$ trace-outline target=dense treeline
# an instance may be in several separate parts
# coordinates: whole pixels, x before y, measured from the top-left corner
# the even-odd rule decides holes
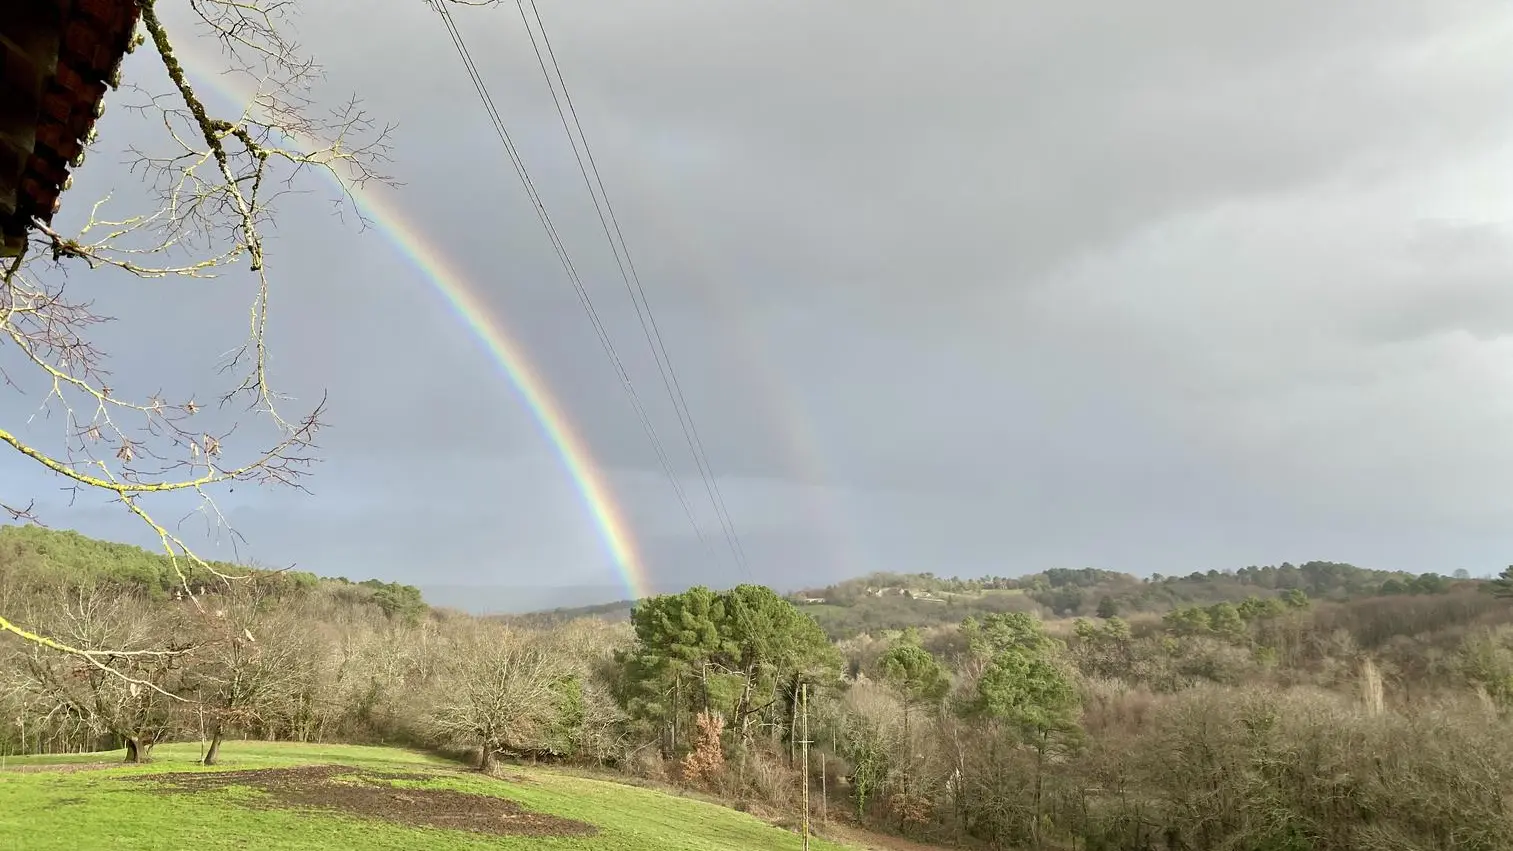
[[[1193,600],[1152,612],[1046,621],[1031,611],[999,611],[946,624],[830,640],[806,608],[757,585],[719,591],[701,588],[641,601],[626,624],[588,618],[530,626],[429,609],[410,587],[263,571],[185,592],[157,556],[64,533],[9,529],[0,535],[0,605],[25,624],[100,655],[93,662],[6,638],[0,648],[0,747],[8,752],[125,747],[129,758],[146,759],[157,741],[201,740],[211,763],[225,737],[401,743],[454,751],[487,769],[499,758],[570,761],[699,789],[752,810],[793,814],[807,778],[816,812],[939,842],[1000,848],[1201,849],[1506,849],[1513,827],[1513,574],[1485,583],[1450,582],[1427,593],[1319,600],[1307,587],[1337,589],[1358,581],[1361,574],[1331,569],[1255,572],[1245,594],[1219,601]],[[1118,575],[1051,571],[1006,597],[1065,587],[1109,588]],[[801,775],[803,741],[810,741],[810,777]]]
[[[994,613],[1027,612],[1049,619],[1167,612],[1188,605],[1239,601],[1251,596],[1275,596],[1298,590],[1313,599],[1337,601],[1378,596],[1441,594],[1477,583],[1461,571],[1454,578],[1431,572],[1419,574],[1373,570],[1342,563],[1315,561],[1299,565],[1253,566],[1231,571],[1210,570],[1181,576],[1155,575],[1146,579],[1103,569],[1052,569],[1022,577],[941,578],[932,573],[907,574],[879,573],[793,594],[792,599],[803,604],[833,638],[845,638],[863,633],[959,623],[965,617],[981,618]]]
[[[153,553],[135,546],[92,539],[72,531],[57,531],[29,526],[0,526],[0,566],[12,571],[21,571],[71,584],[105,582],[125,584],[150,597],[160,599],[178,590],[186,583],[193,589],[214,585],[215,575],[212,571],[241,572],[241,567],[210,561],[208,570],[188,560],[182,560],[178,566],[162,553]],[[310,574],[290,574],[292,581],[315,581]]]
[[[1460,570],[1454,576],[1373,570],[1342,563],[1315,561],[1300,565],[1254,566],[1232,571],[1211,570],[1179,576],[1140,577],[1104,569],[1054,569],[1018,578],[987,576],[971,579],[937,576],[932,573],[878,573],[788,595],[812,616],[833,640],[864,634],[956,624],[967,617],[982,618],[995,613],[1027,612],[1049,619],[1167,612],[1188,605],[1238,601],[1254,595],[1280,595],[1295,589],[1314,599],[1338,601],[1379,596],[1441,594],[1478,584]],[[499,617],[518,626],[543,627],[589,616],[628,623],[633,603],[618,602]]]
[[[628,623],[634,606],[633,601],[623,600],[610,603],[576,607],[561,607],[548,610],[517,614],[487,616],[493,619],[514,625],[535,628],[553,627],[583,618],[590,617],[611,622]]]

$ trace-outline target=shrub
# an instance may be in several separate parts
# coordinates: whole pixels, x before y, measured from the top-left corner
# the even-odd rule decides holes
[[[713,786],[721,776],[725,763],[721,736],[725,720],[719,713],[703,712],[696,717],[696,732],[692,750],[685,756],[681,764],[682,777],[687,782],[709,786]]]

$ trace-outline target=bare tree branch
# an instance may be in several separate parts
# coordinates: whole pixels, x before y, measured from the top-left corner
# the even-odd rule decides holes
[[[273,282],[263,232],[276,220],[276,204],[313,170],[336,178],[338,204],[357,212],[353,190],[373,182],[394,183],[381,169],[388,162],[391,127],[375,124],[355,98],[330,111],[320,108],[314,89],[322,74],[291,37],[292,0],[189,0],[197,28],[220,45],[227,69],[252,92],[238,115],[213,115],[177,57],[174,41],[153,0],[141,0],[142,44],[150,44],[167,76],[168,88],[155,91],[137,82],[123,88],[135,98],[125,106],[157,134],[130,149],[129,172],[140,177],[153,207],[120,212],[121,202],[109,194],[93,204],[76,233],[37,220],[29,246],[4,268],[0,286],[0,356],[12,352],[0,372],[8,388],[41,395],[25,425],[0,424],[0,443],[14,451],[13,457],[63,479],[71,497],[93,492],[118,503],[153,530],[187,593],[191,572],[231,582],[244,578],[199,558],[182,536],[154,518],[151,502],[159,496],[192,491],[212,528],[230,528],[213,497],[218,486],[251,483],[303,488],[317,455],[325,398],[296,415],[284,410],[291,400],[272,385],[267,336]],[[167,278],[249,289],[246,335],[223,356],[219,371],[226,383],[206,405],[191,393],[143,392],[145,375],[130,375],[116,385],[98,331],[114,319],[98,311],[86,293],[99,281],[116,297],[123,286],[145,286],[149,298]],[[134,655],[188,651],[139,648],[130,653],[69,641],[0,617],[0,632],[45,651],[73,657],[128,684],[154,688],[145,673],[127,671]],[[42,523],[35,500],[0,502],[10,520]],[[61,425],[56,439],[35,435],[29,427],[41,419]],[[101,276],[77,280],[76,271]]]

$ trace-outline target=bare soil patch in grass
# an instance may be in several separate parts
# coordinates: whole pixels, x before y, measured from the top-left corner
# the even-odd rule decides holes
[[[28,764],[5,766],[1,771],[13,773],[69,773],[121,767],[124,763],[120,761],[109,762],[40,764]]]
[[[378,772],[340,765],[317,765],[300,767],[209,772],[193,772],[132,776],[122,780],[159,785],[164,792],[205,791],[235,787],[256,790],[267,797],[238,802],[247,806],[316,809],[388,821],[411,827],[423,826],[497,835],[550,837],[594,835],[598,829],[589,824],[530,811],[506,799],[445,789],[397,787],[391,781],[422,781],[436,779],[431,774]]]

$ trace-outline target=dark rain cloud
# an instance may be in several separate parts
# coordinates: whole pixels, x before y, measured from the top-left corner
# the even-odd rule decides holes
[[[1173,572],[1322,556],[1397,568],[1484,571],[1505,562],[1513,379],[1508,130],[1510,12],[1490,0],[1282,3],[1252,9],[1168,0],[1126,9],[1114,3],[540,4],[706,449],[751,557],[750,575],[697,541],[433,14],[419,1],[371,17],[356,2],[311,3],[297,20],[303,44],[327,66],[326,99],[358,90],[375,113],[396,122],[393,198],[420,238],[447,256],[525,351],[595,455],[663,584],[757,578],[788,585],[867,568],[1003,573],[1069,564]],[[434,585],[567,586],[590,598],[617,584],[583,500],[509,381],[390,238],[333,220],[319,196],[289,201],[274,238],[278,374],[305,401],[329,391],[332,424],[314,494],[226,495],[261,558],[350,575],[376,574]],[[720,533],[512,3],[455,13],[709,538]],[[113,304],[118,371],[145,387],[204,388],[243,315],[245,280],[209,286],[175,284]],[[94,154],[68,202],[113,188],[129,201],[133,178]],[[146,126],[112,110],[101,145],[143,141]],[[134,534],[99,513],[76,513],[80,527]]]

